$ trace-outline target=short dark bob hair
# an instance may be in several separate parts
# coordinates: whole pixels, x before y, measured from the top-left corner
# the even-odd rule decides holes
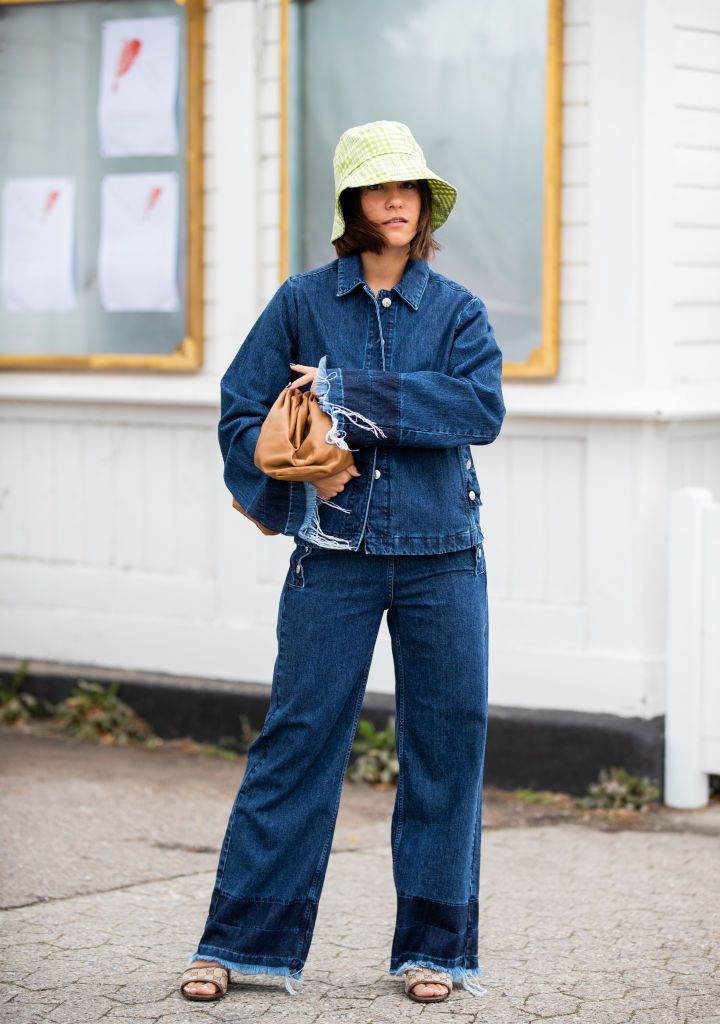
[[[344,189],[339,196],[345,224],[345,233],[332,243],[338,256],[346,256],[365,251],[381,253],[385,244],[385,238],[371,223],[362,212],[361,201],[362,186]],[[432,192],[426,180],[420,178],[417,182],[421,198],[421,206],[417,231],[410,243],[408,259],[422,258],[428,260],[437,251],[442,248],[432,234],[431,224]]]

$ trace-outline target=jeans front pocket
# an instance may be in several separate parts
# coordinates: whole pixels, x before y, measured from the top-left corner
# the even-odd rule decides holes
[[[463,554],[465,555],[467,560],[464,565],[469,571],[473,572],[475,576],[481,576],[486,574],[486,567],[484,549],[482,539],[478,543],[469,548],[463,550]]]
[[[290,557],[290,563],[286,581],[288,586],[294,589],[303,589],[305,582],[303,561],[314,550],[311,545],[304,543],[299,543],[295,548]]]
[[[474,547],[475,557],[475,574],[479,576],[482,575],[486,575],[486,563],[483,544],[482,541]]]

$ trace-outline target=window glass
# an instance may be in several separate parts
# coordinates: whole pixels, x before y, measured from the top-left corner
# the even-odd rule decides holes
[[[430,169],[456,186],[460,195],[452,214],[435,236],[444,248],[429,262],[435,269],[464,284],[486,302],[506,361],[524,361],[541,340],[541,305],[547,3],[540,0],[365,0],[360,4],[338,3],[334,0],[309,0],[291,7],[291,271],[317,266],[336,257],[330,238],[333,215],[333,152],[340,134],[350,126],[380,119],[405,121],[421,145]]]

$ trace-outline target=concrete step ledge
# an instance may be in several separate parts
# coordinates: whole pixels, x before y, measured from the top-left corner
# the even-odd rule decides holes
[[[664,751],[664,716],[647,719],[553,709],[527,709],[490,704],[484,782],[505,789],[524,787],[561,791],[574,795],[584,794],[589,783],[596,781],[601,768],[619,765],[635,775],[648,775],[662,791]],[[270,690],[267,684],[189,677],[82,665],[29,660],[25,687],[28,692],[55,703],[68,697],[79,679],[105,684],[120,682],[119,695],[165,739],[188,736],[199,742],[214,743],[240,727],[239,717],[246,714],[253,728],[261,729],[269,703]],[[383,729],[395,709],[394,694],[366,693],[361,715]],[[0,659],[0,678],[5,684],[20,667],[20,659]]]

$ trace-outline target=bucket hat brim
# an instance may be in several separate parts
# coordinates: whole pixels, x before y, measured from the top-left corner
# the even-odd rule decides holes
[[[456,202],[458,193],[455,187],[437,175],[413,154],[397,152],[379,155],[368,159],[349,173],[337,187],[334,219],[331,238],[331,243],[345,233],[345,223],[340,200],[341,193],[348,188],[381,183],[385,181],[427,180],[433,199],[431,210],[431,229],[435,230],[445,223]]]

